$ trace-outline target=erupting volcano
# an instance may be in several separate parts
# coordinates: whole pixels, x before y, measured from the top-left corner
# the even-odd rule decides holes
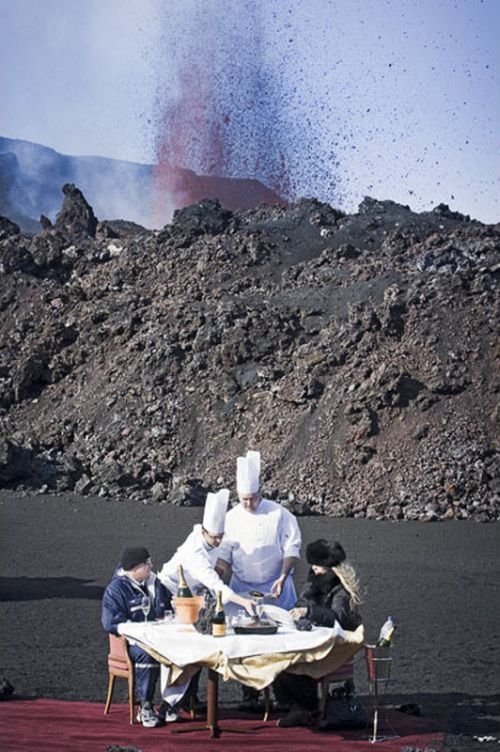
[[[293,92],[278,61],[273,55],[273,44],[267,42],[261,9],[253,2],[238,5],[238,16],[223,16],[219,2],[202,7],[193,7],[178,14],[171,8],[164,12],[165,35],[163,60],[168,69],[163,71],[157,106],[156,139],[157,166],[154,173],[155,225],[163,224],[175,209],[207,197],[218,198],[225,207],[233,209],[252,208],[260,203],[283,204],[298,195],[293,176],[300,161],[304,170],[311,161],[320,163],[320,158],[309,145],[308,125],[292,114],[291,99]],[[328,165],[314,164],[314,171],[328,170]]]

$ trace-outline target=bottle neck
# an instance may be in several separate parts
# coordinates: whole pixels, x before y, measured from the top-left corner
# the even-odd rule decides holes
[[[182,565],[179,565],[178,569],[179,577],[179,586],[182,587],[187,587],[187,583],[185,577],[183,567]]]

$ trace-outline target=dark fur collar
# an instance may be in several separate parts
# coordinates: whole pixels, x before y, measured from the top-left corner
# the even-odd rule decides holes
[[[324,574],[316,575],[312,569],[309,570],[307,583],[308,583],[307,592],[313,597],[316,595],[325,595],[331,591],[335,587],[340,584],[340,581],[336,574],[331,570]]]

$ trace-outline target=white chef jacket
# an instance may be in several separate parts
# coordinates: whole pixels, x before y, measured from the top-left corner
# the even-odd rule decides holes
[[[231,564],[233,573],[230,585],[236,593],[247,593],[251,590],[257,590],[268,594],[273,583],[282,573],[283,558],[288,557],[300,558],[301,534],[297,521],[293,514],[279,504],[263,498],[255,512],[248,512],[240,503],[226,514],[225,529],[225,536],[218,550],[219,558]],[[297,598],[295,587],[291,574],[285,580],[281,597],[272,602],[286,609],[294,608]]]
[[[202,534],[202,524],[196,524],[192,531],[170,560],[165,562],[158,576],[167,588],[175,595],[177,591],[179,582],[178,567],[182,565],[187,583],[193,594],[198,594],[206,588],[216,595],[219,590],[222,594],[222,599],[224,603],[228,601],[233,592],[222,580],[215,570],[215,565],[219,555],[219,547],[211,547],[205,540]]]

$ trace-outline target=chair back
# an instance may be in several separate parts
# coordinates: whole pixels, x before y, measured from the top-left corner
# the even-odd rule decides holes
[[[129,708],[130,724],[134,723],[134,711],[135,697],[134,686],[135,680],[133,663],[128,650],[128,642],[124,637],[108,634],[109,639],[108,668],[108,689],[104,712],[106,716],[109,712],[113,695],[113,691],[116,677],[124,678],[128,681],[129,699]]]
[[[110,633],[109,636],[108,669],[114,673],[116,673],[121,676],[126,675],[132,670],[132,663],[128,651],[128,645],[125,639],[121,636],[116,636]]]

